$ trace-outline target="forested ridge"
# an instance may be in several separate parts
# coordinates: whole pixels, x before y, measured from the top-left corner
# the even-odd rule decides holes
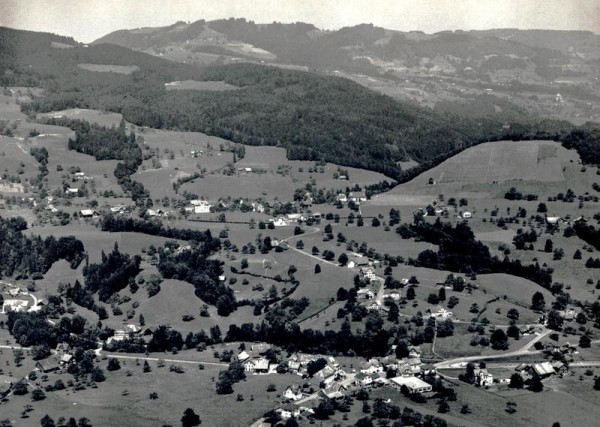
[[[569,123],[552,120],[537,120],[524,115],[510,124],[510,129],[503,128],[504,123],[491,116],[472,118],[432,110],[408,103],[400,102],[342,78],[251,64],[238,64],[200,68],[174,63],[117,46],[103,45],[81,48],[40,50],[41,43],[28,43],[45,55],[31,67],[26,67],[30,56],[18,43],[11,63],[21,77],[34,74],[39,84],[46,89],[46,95],[22,106],[23,111],[32,114],[73,107],[85,107],[122,113],[127,120],[135,124],[158,128],[202,132],[248,145],[274,145],[286,148],[289,159],[321,160],[380,172],[398,181],[404,181],[469,147],[485,141],[501,139],[553,139],[578,150],[586,163],[598,163],[600,141],[596,128],[590,125],[578,128]],[[224,81],[239,88],[231,91],[166,91],[163,83],[187,78],[206,81]],[[90,72],[76,67],[80,62],[138,65],[139,69],[130,75]],[[397,161],[415,159],[420,165],[408,172],[402,170]]]

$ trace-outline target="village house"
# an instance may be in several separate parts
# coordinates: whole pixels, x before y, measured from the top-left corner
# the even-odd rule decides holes
[[[203,200],[194,199],[196,200],[191,200],[190,203],[192,205],[194,213],[199,214],[206,213],[210,213],[212,206],[212,205],[207,202]]]
[[[7,396],[10,392],[12,388],[14,380],[14,379],[15,378],[4,375],[0,375],[0,399],[1,399]]]
[[[259,213],[263,213],[265,212],[265,208],[263,204],[254,202],[252,204],[253,211]]]
[[[302,399],[304,395],[301,389],[298,385],[294,384],[292,385],[287,387],[283,395],[284,398],[295,401]]]
[[[276,219],[272,219],[268,220],[276,227],[288,226],[286,225],[288,225],[287,221],[283,218],[274,218]]]
[[[355,385],[358,386],[362,387],[366,387],[372,384],[373,382],[373,378],[371,375],[361,372],[357,374],[356,373],[354,380]]]
[[[250,348],[251,353],[256,356],[257,355],[263,355],[267,353],[268,351],[272,349],[272,345],[265,343],[257,343],[251,345]]]
[[[549,376],[555,374],[555,370],[550,362],[541,362],[543,363],[538,363],[531,366],[531,373],[532,375],[541,379]]]
[[[267,359],[263,358],[258,358],[260,359],[255,359],[246,361],[243,365],[246,372],[250,372],[258,374],[264,373],[268,373],[270,365],[270,363]]]
[[[299,369],[300,371],[301,366],[300,362],[295,360],[289,360],[288,363],[288,369],[293,373],[298,373]]]
[[[124,205],[120,204],[112,207],[110,207],[110,212],[113,213],[125,213],[126,209],[126,208]]]
[[[563,220],[561,217],[557,216],[554,216],[550,217],[546,217],[546,220],[547,224],[552,225],[557,225],[563,222]]]
[[[44,360],[42,360],[38,361],[35,365],[35,369],[43,373],[47,373],[54,372],[60,370],[61,366],[60,361],[53,357],[51,357]]]
[[[358,204],[361,202],[365,202],[368,200],[364,191],[358,191],[356,192],[350,192],[348,199],[349,200],[353,202]]]
[[[466,219],[471,219],[473,214],[472,213],[468,211],[465,211],[460,214],[461,218]]]
[[[488,369],[479,369],[479,368],[474,370],[475,381],[478,386],[483,387],[487,387],[493,385],[493,375],[486,370]]]
[[[402,376],[396,377],[390,379],[391,385],[401,391],[403,385],[407,388],[410,393],[424,393],[432,391],[432,386],[428,383],[416,377],[412,376],[409,377]]]
[[[360,274],[363,279],[367,279],[370,281],[376,280],[377,278],[372,268],[368,267],[364,267],[360,269]]]
[[[82,209],[84,210],[80,210],[79,215],[80,217],[85,218],[93,218],[98,217],[98,213],[95,210],[91,209]]]
[[[26,310],[30,302],[26,300],[14,299],[5,299],[3,303],[2,310],[2,314],[6,314],[10,312],[21,312]]]
[[[166,215],[166,212],[160,209],[157,210],[149,209],[147,211],[148,216],[153,217],[160,217]]]
[[[249,359],[250,357],[250,355],[244,350],[237,355],[237,359],[239,362],[243,362]]]
[[[70,195],[77,195],[79,191],[79,189],[78,188],[74,188],[70,187],[65,189],[65,194]]]
[[[362,297],[363,297],[366,299],[372,299],[375,297],[375,293],[371,290],[366,288],[362,288],[357,291],[357,296]]]
[[[398,291],[393,291],[388,294],[384,294],[384,298],[390,298],[395,301],[397,301],[401,299],[401,293]]]
[[[341,193],[336,196],[336,201],[338,202],[345,203],[349,200],[348,199],[345,193]]]
[[[421,348],[418,346],[408,346],[408,357],[411,358],[420,358],[422,353],[421,352]]]
[[[443,307],[439,306],[437,312],[431,312],[430,317],[435,318],[440,318],[444,319],[449,318],[453,316],[453,313],[449,311]]]

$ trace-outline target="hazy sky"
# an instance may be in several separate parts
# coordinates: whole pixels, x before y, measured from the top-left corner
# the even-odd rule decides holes
[[[90,42],[108,33],[119,29],[170,25],[179,20],[185,21],[206,20],[234,17],[252,20],[258,23],[302,21],[315,24],[319,28],[332,29],[364,23],[370,23],[387,28],[406,31],[417,30],[428,32],[459,29],[521,28],[590,30],[600,34],[600,0],[0,0],[0,25],[38,31],[45,31],[72,36],[78,41]]]

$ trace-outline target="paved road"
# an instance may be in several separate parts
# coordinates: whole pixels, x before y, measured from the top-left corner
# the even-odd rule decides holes
[[[481,355],[477,356],[461,357],[436,363],[434,366],[437,370],[463,368],[467,363],[472,361],[489,360],[503,358],[520,356],[530,354],[540,353],[542,351],[528,351],[532,346],[552,332],[551,330],[545,329],[537,337],[519,349],[514,351],[493,355]]]
[[[96,354],[102,357],[104,356],[118,359],[133,360],[138,360],[153,361],[157,362],[161,360],[165,362],[172,363],[192,364],[199,365],[201,364],[206,365],[211,365],[215,366],[228,367],[229,365],[228,363],[216,362],[209,362],[194,360],[186,360],[163,358],[152,357],[142,356],[133,356],[125,355],[117,353],[113,353],[103,352],[101,348],[96,350]]]

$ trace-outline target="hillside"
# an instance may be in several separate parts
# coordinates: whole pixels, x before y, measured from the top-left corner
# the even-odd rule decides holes
[[[321,68],[338,67],[343,69],[378,74],[399,70],[423,67],[432,71],[442,71],[452,74],[462,74],[466,69],[481,76],[492,70],[533,68],[538,78],[553,78],[565,74],[565,66],[586,63],[597,58],[598,36],[588,32],[542,31],[507,29],[480,31],[445,31],[429,35],[419,32],[403,32],[388,30],[368,23],[333,31],[325,31],[305,23],[283,24],[279,23],[259,24],[241,18],[211,21],[200,20],[192,23],[178,22],[170,26],[116,31],[96,40],[94,44],[111,43],[164,56],[177,49],[188,51],[187,62],[193,62],[196,53],[210,53],[234,57],[253,58],[275,63],[287,63]]]
[[[122,113],[126,119],[134,124],[158,128],[201,132],[249,145],[275,145],[287,148],[288,158],[296,160],[321,160],[381,172],[396,180],[403,180],[470,146],[491,139],[505,138],[564,139],[571,135],[572,125],[559,122],[538,122],[522,114],[510,129],[503,129],[504,122],[493,116],[469,120],[452,114],[437,112],[376,93],[347,79],[249,64],[237,64],[199,68],[169,61],[114,45],[78,46],[68,49],[52,47],[52,36],[3,29],[5,42],[13,53],[5,68],[4,84],[39,85],[46,89],[46,95],[22,106],[23,110],[31,114],[69,108],[91,108]],[[165,83],[186,79],[223,82],[240,89],[223,91],[205,90],[166,90]],[[403,171],[398,161],[416,160],[420,166],[408,174]],[[574,149],[583,138],[593,145],[597,139],[584,134],[574,137]],[[586,162],[597,162],[591,149],[591,157],[582,155]]]

